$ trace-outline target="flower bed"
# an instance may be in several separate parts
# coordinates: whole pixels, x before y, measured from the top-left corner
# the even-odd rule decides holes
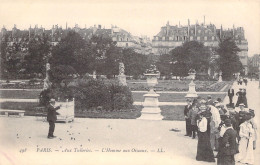
[[[163,91],[188,91],[188,86],[190,82],[190,80],[184,80],[180,81],[176,80],[161,80],[157,81],[160,82],[155,86],[155,90],[158,89],[162,90]],[[230,81],[225,81],[218,83],[220,82],[212,81],[194,81],[194,82],[196,85],[196,91],[206,91],[215,92],[219,91],[226,85],[230,85],[234,82]],[[145,81],[140,81],[140,80],[138,81],[127,81],[129,87],[131,91],[147,91],[148,89],[148,87]]]

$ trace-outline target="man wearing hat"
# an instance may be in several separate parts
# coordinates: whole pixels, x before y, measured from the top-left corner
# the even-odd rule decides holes
[[[184,136],[190,136],[190,137],[192,136],[191,125],[191,120],[189,116],[189,112],[192,108],[191,101],[190,99],[187,99],[187,104],[184,109],[184,113],[186,124],[186,135]]]
[[[214,105],[214,101],[212,99],[211,95],[208,95],[207,98],[207,103],[205,104],[210,105]]]
[[[231,88],[228,90],[229,104],[231,107],[233,104],[234,90],[235,89]]]
[[[49,123],[49,127],[48,138],[51,139],[57,137],[53,135],[55,127],[55,123],[57,119],[57,116],[55,115],[59,114],[55,111],[61,108],[59,107],[61,106],[55,107],[54,108],[55,103],[55,99],[51,99],[50,101],[50,105],[48,105],[47,109],[48,111],[47,116],[47,120]]]
[[[220,165],[235,165],[235,160],[234,155],[238,153],[237,134],[237,133],[232,127],[231,121],[230,119],[226,119],[224,122],[224,124],[223,128],[221,131],[220,137],[221,135],[221,137],[219,141],[220,142],[219,147],[219,151],[217,155],[217,164]],[[224,130],[223,133],[222,131],[223,130]]]

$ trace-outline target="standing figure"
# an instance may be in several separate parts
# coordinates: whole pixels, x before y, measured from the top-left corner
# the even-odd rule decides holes
[[[208,94],[207,99],[206,105],[214,105],[214,101],[212,99],[211,95],[209,95]]]
[[[243,103],[244,99],[243,101],[243,94],[244,96],[242,88],[239,88],[239,90],[236,94],[238,97],[236,105],[237,108],[239,105],[239,104]]]
[[[243,81],[245,83],[246,87],[248,82],[247,78],[244,78]]]
[[[251,116],[250,123],[251,123],[254,130],[253,137],[253,148],[255,151],[256,147],[257,133],[257,125],[255,119],[255,114],[253,109],[249,109],[249,112]]]
[[[245,120],[240,126],[239,137],[240,135],[239,148],[239,153],[236,158],[237,161],[246,164],[254,164],[254,159],[253,146],[254,136],[253,138],[254,132],[254,130],[252,125],[250,121],[251,117],[250,114],[248,114],[244,116]]]
[[[55,107],[54,108],[55,104],[55,99],[51,99],[50,102],[50,106],[49,104],[47,108],[48,112],[47,116],[47,120],[49,123],[49,127],[48,138],[51,139],[57,137],[53,135],[55,128],[55,123],[57,119],[57,116],[55,115],[59,114],[55,111],[61,108],[59,107],[61,106]]]
[[[238,153],[237,134],[237,133],[232,127],[232,123],[230,119],[226,119],[224,122],[224,124],[221,129],[221,133],[220,135],[221,137],[219,141],[220,145],[219,146],[219,151],[217,155],[217,165],[235,165],[235,162],[234,155]]]
[[[242,98],[244,105],[245,103],[245,108],[248,108],[247,100],[246,93],[246,89],[243,89],[242,92]]]
[[[197,130],[197,122],[196,122],[198,111],[199,111],[197,107],[197,101],[194,101],[192,105],[192,107],[188,114],[188,116],[191,120],[191,126],[192,138],[195,139]]]
[[[234,90],[235,89],[231,88],[228,90],[229,104],[231,107],[233,104]]]
[[[191,125],[191,119],[188,114],[190,113],[188,112],[192,109],[191,100],[189,99],[187,99],[187,104],[184,109],[184,113],[186,124],[186,135],[184,136],[190,136],[190,137],[192,136]]]
[[[199,118],[201,118],[197,121],[198,129],[198,138],[197,151],[196,160],[199,161],[215,162],[213,151],[211,148],[210,143],[210,138],[208,133],[207,132],[207,128],[208,122],[203,112],[199,114]]]
[[[218,150],[218,145],[219,131],[218,129],[221,122],[221,120],[220,116],[219,111],[216,107],[212,106],[209,106],[211,114],[212,114],[210,122],[210,142],[212,150]]]

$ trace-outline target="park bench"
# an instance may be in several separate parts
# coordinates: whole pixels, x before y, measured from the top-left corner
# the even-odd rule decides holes
[[[18,114],[19,117],[23,117],[25,112],[26,111],[20,110],[6,110],[8,109],[4,110],[6,109],[1,109],[0,112],[1,113],[5,112],[4,113],[6,117],[7,115],[7,117],[11,114]]]

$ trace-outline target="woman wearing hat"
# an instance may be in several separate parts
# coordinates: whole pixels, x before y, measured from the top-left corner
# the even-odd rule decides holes
[[[242,163],[249,164],[254,164],[254,158],[253,147],[253,143],[254,137],[253,139],[254,130],[252,125],[250,121],[251,117],[251,116],[248,112],[248,114],[244,116],[244,120],[245,120],[240,126],[239,137],[240,135],[239,148],[239,153],[236,158],[237,161]]]
[[[219,143],[219,151],[217,155],[217,164],[220,165],[235,165],[235,162],[234,155],[238,153],[238,150],[237,145],[238,147],[237,140],[237,133],[232,127],[232,121],[229,119],[225,119],[224,124],[221,129]]]
[[[215,162],[213,151],[210,144],[210,138],[208,133],[207,132],[208,126],[207,128],[208,122],[205,116],[205,111],[200,111],[199,115],[200,119],[197,121],[198,129],[198,138],[197,151],[196,160],[199,161]]]
[[[248,107],[247,102],[246,94],[246,90],[244,88],[244,90],[241,88],[239,88],[239,90],[236,94],[238,97],[236,105],[237,108],[242,102],[244,104],[246,108]]]
[[[213,115],[211,115],[210,126],[210,141],[212,150],[214,150],[215,147],[215,150],[218,150],[218,143],[219,133],[218,129],[221,122],[221,120],[220,116],[219,111],[216,107],[212,106],[209,106],[211,114]]]

